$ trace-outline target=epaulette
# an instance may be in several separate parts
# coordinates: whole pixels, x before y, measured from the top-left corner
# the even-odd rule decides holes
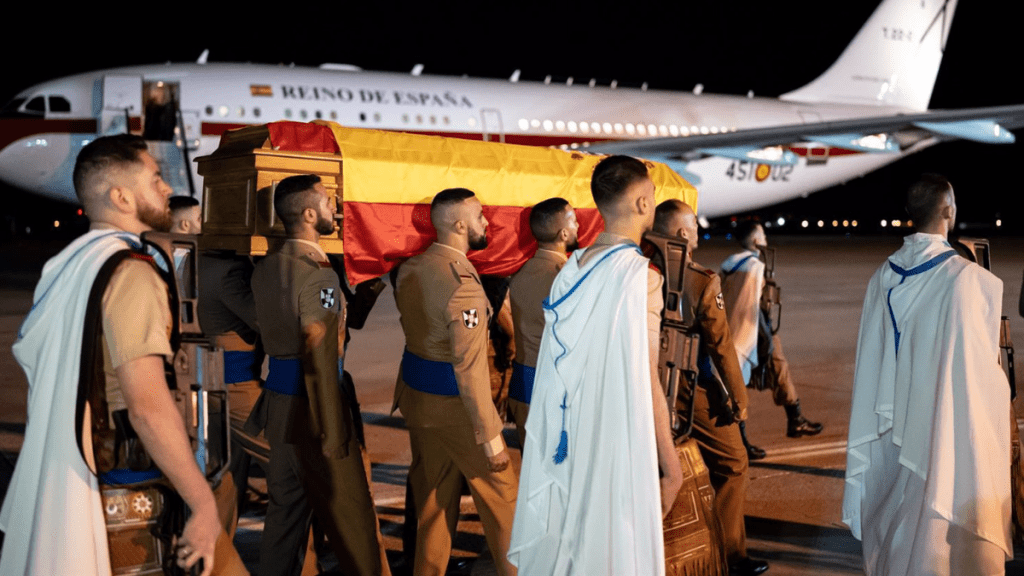
[[[145,261],[151,264],[155,264],[154,258],[150,255],[142,252],[131,251],[128,255],[132,258]]]
[[[707,277],[712,278],[716,276],[715,272],[695,262],[691,261],[688,265],[690,269],[699,272]]]

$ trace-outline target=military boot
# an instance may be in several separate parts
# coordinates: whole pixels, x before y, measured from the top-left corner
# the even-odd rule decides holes
[[[820,433],[823,429],[823,425],[819,423],[808,421],[801,413],[799,399],[795,404],[784,406],[788,417],[787,432],[787,436],[793,438],[816,435]]]

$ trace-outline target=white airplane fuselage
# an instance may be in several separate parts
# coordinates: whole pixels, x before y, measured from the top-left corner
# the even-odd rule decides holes
[[[905,110],[893,106],[797,103],[771,98],[727,96],[578,84],[573,85],[285,66],[213,63],[209,64],[173,64],[117,68],[75,75],[44,83],[23,91],[18,98],[61,97],[70,105],[50,105],[40,114],[0,118],[0,179],[30,191],[68,202],[76,202],[70,176],[78,152],[84,144],[102,134],[143,130],[143,91],[157,81],[174,88],[192,158],[213,152],[226,129],[281,120],[331,120],[350,127],[412,132],[520,144],[585,149],[593,143],[654,137],[676,137],[757,128],[895,114]],[[686,163],[674,158],[651,158],[668,162],[699,188],[699,214],[712,218],[772,205],[850,180],[937,142],[928,137],[895,153],[866,153],[808,144],[793,144],[790,149],[800,157],[796,165],[763,165],[715,156],[698,158]],[[807,162],[807,149],[816,147],[816,161]],[[176,193],[188,193],[181,178]],[[191,165],[198,192],[202,186]]]

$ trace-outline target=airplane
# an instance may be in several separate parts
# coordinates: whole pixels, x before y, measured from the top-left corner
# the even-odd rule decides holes
[[[701,191],[698,212],[704,220],[783,202],[849,180],[941,142],[958,139],[989,143],[1013,143],[1012,129],[1024,124],[1024,105],[951,110],[927,110],[957,4],[956,0],[884,0],[828,71],[805,86],[774,98],[711,95],[698,87],[688,93],[566,82],[520,82],[518,72],[507,80],[429,76],[419,66],[410,74],[365,71],[353,66],[326,63],[318,68],[209,63],[204,55],[197,63],[124,67],[68,76],[25,89],[0,111],[0,180],[55,199],[75,203],[70,175],[77,151],[97,135],[130,131],[145,135],[178,194],[201,194],[193,158],[213,152],[226,129],[278,120],[331,120],[349,126],[641,156],[669,164]]]

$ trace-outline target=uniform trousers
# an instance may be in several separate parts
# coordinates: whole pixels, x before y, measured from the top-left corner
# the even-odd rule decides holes
[[[694,423],[691,435],[698,443],[701,454],[708,468],[711,482],[716,492],[714,507],[723,527],[723,539],[729,564],[746,557],[746,537],[744,519],[744,506],[749,479],[747,453],[740,434],[739,426],[735,423],[724,426],[717,426],[709,402],[707,389],[698,384],[694,400]],[[714,414],[718,414],[721,408],[716,407]]]
[[[451,520],[448,515],[459,510],[458,502],[461,497],[461,478],[465,476],[483,526],[490,551],[499,575],[514,576],[517,570],[507,561],[518,483],[511,465],[500,473],[490,472],[487,459],[481,447],[475,444],[472,426],[464,425],[441,427],[409,427],[412,458],[409,474],[410,482],[413,489],[418,521],[416,553],[414,572],[417,576],[444,576],[447,567],[452,545],[449,527]]]
[[[772,336],[773,345],[771,369],[774,374],[774,379],[775,385],[772,391],[774,403],[778,406],[795,405],[799,400],[791,375],[788,362],[783,352],[781,339],[778,334]]]
[[[271,458],[267,473],[268,492],[270,496],[261,548],[261,574],[295,574],[299,568],[297,551],[306,543],[312,507],[344,574],[366,576],[390,575],[365,465],[366,459],[355,433],[351,430],[347,457],[339,459],[324,458],[319,442],[287,443],[290,418],[295,418],[297,404],[303,404],[306,400],[265,390],[267,406],[266,436],[271,447]],[[281,557],[273,558],[275,552]]]
[[[292,416],[295,397],[265,390],[256,410],[265,410],[266,427],[264,433],[270,448],[270,459],[265,471],[267,484],[268,502],[260,549],[260,576],[296,576],[300,571],[311,519],[311,509],[303,484],[298,445],[287,442],[289,420]]]

